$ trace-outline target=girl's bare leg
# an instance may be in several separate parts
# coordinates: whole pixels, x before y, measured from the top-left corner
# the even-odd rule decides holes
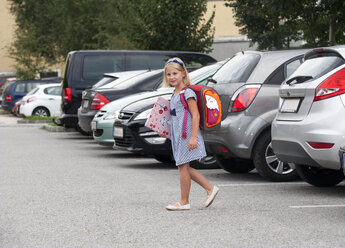
[[[180,174],[180,179],[181,197],[180,204],[182,205],[189,204],[189,197],[191,185],[191,176],[189,170],[189,163],[185,163],[187,164],[180,165],[178,166]]]
[[[196,182],[206,190],[208,196],[209,195],[211,194],[213,189],[213,185],[198,171],[195,169],[188,166],[189,174],[192,180]]]

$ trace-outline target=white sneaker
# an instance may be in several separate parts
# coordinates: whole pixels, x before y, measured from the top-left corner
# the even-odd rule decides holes
[[[166,209],[172,211],[188,210],[192,209],[191,208],[190,204],[181,205],[179,201],[176,205],[178,206],[172,205],[170,205],[166,206]]]
[[[215,198],[219,191],[219,188],[216,186],[214,186],[212,192],[208,198],[207,199],[205,204],[205,208],[209,207],[213,202]]]

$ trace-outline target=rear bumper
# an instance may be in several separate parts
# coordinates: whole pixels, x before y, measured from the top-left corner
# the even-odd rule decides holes
[[[98,111],[90,111],[86,113],[79,112],[79,109],[78,111],[78,124],[83,131],[88,132],[92,132],[91,125],[91,123],[93,119],[97,112]]]
[[[78,116],[75,114],[62,114],[59,118],[55,120],[55,123],[62,126],[63,125],[70,127],[76,127],[78,124]]]

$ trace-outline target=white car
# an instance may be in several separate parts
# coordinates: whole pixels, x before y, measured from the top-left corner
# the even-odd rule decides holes
[[[20,114],[25,116],[25,117],[34,115],[43,116],[60,116],[61,90],[61,83],[57,84],[48,84],[40,85],[35,88],[29,92],[22,99],[20,106]]]

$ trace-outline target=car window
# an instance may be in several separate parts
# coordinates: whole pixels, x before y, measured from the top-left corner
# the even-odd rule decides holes
[[[18,83],[17,85],[16,83],[15,92],[18,93],[25,93],[26,92],[25,89],[25,84],[23,83]]]
[[[246,82],[255,67],[260,59],[260,55],[250,53],[246,54],[240,53],[232,58],[219,69],[212,78],[219,84]]]
[[[87,55],[84,57],[83,66],[83,70],[82,75],[83,79],[100,79],[102,78],[104,73],[115,72],[124,70],[123,65],[123,55]]]
[[[50,95],[57,95],[57,96],[61,94],[61,87],[59,86],[55,86],[51,87],[48,87],[44,89],[44,93]]]
[[[311,76],[315,79],[327,73],[341,65],[345,63],[344,59],[340,57],[336,56],[325,56],[323,57],[316,57],[309,59],[305,60],[305,62],[300,65],[295,72],[291,74],[289,78],[292,78],[298,76]]]
[[[199,68],[203,66],[211,64],[216,62],[214,59],[208,56],[202,56],[199,54],[181,54],[176,57],[180,57],[184,62],[187,68],[188,67]]]
[[[27,93],[27,96],[35,94],[39,89],[37,87],[33,89]]]
[[[42,83],[37,82],[33,83],[35,82],[30,82],[32,83],[27,83],[27,92],[30,91],[40,85]]]
[[[126,66],[127,70],[140,70],[144,68],[151,69],[162,69],[169,58],[169,56],[165,55],[159,55],[139,54],[132,54],[126,56]]]
[[[296,60],[295,60],[291,62],[286,65],[286,77],[288,77],[301,65],[301,61],[302,60],[298,59]]]

